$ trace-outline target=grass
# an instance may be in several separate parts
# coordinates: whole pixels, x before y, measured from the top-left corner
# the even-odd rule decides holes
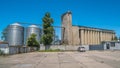
[[[37,52],[76,52],[73,50],[66,50],[54,49],[49,49],[47,50],[40,50]]]
[[[50,49],[46,50],[41,50],[38,52],[63,52],[63,50],[57,49]]]

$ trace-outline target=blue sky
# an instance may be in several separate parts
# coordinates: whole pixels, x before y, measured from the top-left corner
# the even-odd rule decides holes
[[[9,24],[11,24],[15,22],[23,22],[27,23],[42,24],[42,20],[41,20],[45,13],[46,12],[50,12],[52,17],[54,20],[54,25],[57,26],[61,26],[61,15],[67,11],[70,10],[72,13],[72,24],[75,25],[80,25],[92,27],[102,28],[106,29],[110,29],[115,30],[118,36],[120,36],[120,0],[0,0],[0,32]],[[58,33],[59,35],[61,34],[59,33]],[[1,33],[0,35],[1,37]]]

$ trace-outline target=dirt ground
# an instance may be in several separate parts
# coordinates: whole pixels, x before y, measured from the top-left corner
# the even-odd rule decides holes
[[[120,51],[87,51],[85,52],[34,52],[30,53],[18,54],[4,57],[0,57],[0,68],[120,68]]]

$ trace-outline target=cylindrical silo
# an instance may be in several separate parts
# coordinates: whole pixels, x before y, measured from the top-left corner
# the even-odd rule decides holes
[[[33,35],[33,33],[37,35],[36,38],[37,41],[39,42],[40,41],[41,31],[39,27],[35,25],[29,25],[31,26],[27,27],[26,32],[27,40],[29,38],[32,33]]]
[[[6,39],[10,46],[20,46],[24,45],[24,27],[17,23],[13,23],[15,24],[8,25],[7,29],[7,33],[6,36],[7,34]]]

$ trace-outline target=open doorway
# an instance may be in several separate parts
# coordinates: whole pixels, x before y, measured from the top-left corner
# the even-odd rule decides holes
[[[108,44],[106,44],[106,49],[110,49],[110,45]]]

